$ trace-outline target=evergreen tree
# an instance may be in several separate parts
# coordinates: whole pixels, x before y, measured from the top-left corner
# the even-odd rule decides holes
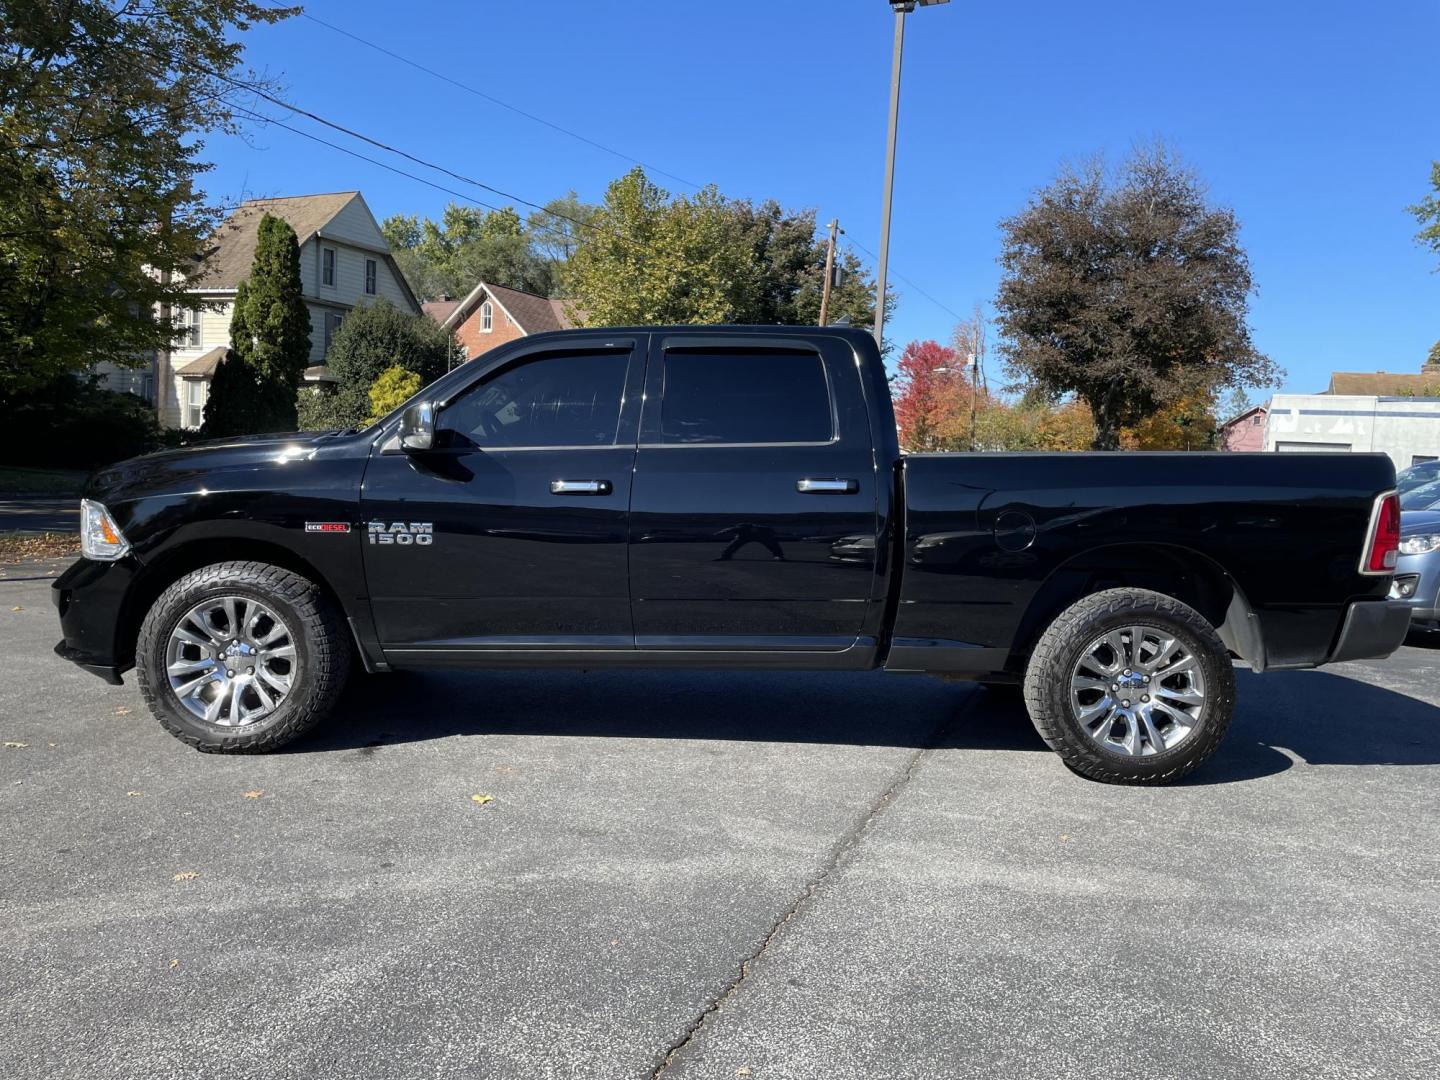
[[[230,325],[231,347],[226,359],[212,381],[204,431],[213,436],[296,430],[296,394],[310,354],[311,317],[302,295],[298,241],[292,228],[282,219],[266,213],[258,225],[256,250],[249,277],[238,287]]]

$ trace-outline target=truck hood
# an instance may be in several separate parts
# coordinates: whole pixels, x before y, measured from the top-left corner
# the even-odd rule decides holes
[[[85,487],[85,496],[108,504],[154,494],[248,485],[248,474],[272,474],[275,470],[298,467],[322,451],[355,443],[357,436],[336,431],[322,432],[302,432],[236,437],[208,441],[179,449],[147,454],[108,466],[94,473]]]

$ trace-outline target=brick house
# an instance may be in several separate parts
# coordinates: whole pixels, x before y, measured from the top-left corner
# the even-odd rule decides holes
[[[494,347],[534,333],[574,328],[581,313],[569,301],[548,298],[527,292],[481,281],[463,300],[447,298],[422,304],[423,311],[451,333],[467,360],[473,359]]]

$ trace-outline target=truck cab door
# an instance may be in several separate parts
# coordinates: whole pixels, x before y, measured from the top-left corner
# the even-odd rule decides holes
[[[866,633],[883,601],[877,591],[880,526],[877,503],[877,467],[855,352],[842,338],[705,332],[653,334],[631,508],[631,583],[637,647],[682,652],[765,652],[776,665],[814,663],[815,653],[845,654],[862,666],[876,642]]]
[[[394,438],[376,445],[362,490],[363,551],[374,620],[381,644],[391,661],[476,663],[505,653],[584,649],[633,650],[627,570],[628,513],[645,355],[644,336],[610,340],[548,337],[531,349],[508,350],[495,362],[473,361],[478,377],[437,407],[434,450],[406,453]]]

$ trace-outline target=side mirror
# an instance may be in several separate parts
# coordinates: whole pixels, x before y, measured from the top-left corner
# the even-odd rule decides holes
[[[433,448],[435,435],[434,403],[428,400],[415,403],[405,409],[402,417],[399,434],[401,448],[407,452],[419,452],[428,451]]]

